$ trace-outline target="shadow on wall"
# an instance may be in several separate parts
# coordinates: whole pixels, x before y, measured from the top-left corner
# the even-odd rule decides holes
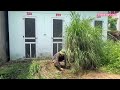
[[[0,65],[8,61],[9,61],[9,40],[8,27],[8,12],[6,11],[0,11]]]

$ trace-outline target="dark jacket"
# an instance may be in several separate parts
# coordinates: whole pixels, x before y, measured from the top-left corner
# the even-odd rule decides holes
[[[63,55],[58,52],[58,53],[55,54],[53,58],[53,60],[55,60],[59,62],[63,61],[64,59],[65,61],[65,54]]]

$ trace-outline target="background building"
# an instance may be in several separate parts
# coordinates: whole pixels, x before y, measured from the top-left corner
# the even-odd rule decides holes
[[[43,57],[43,56],[47,57],[51,57],[62,48],[64,47],[65,28],[67,24],[68,26],[70,22],[70,11],[8,11],[9,27],[9,33],[10,51],[10,59],[13,60],[19,59],[22,58],[32,58]],[[107,32],[108,26],[107,28],[108,22],[108,17],[106,16],[97,18],[97,14],[100,13],[109,13],[106,11],[77,11],[80,13],[81,17],[82,18],[93,17],[96,19],[91,23],[94,27],[96,25],[101,25],[103,29],[103,39],[106,40],[107,38]]]

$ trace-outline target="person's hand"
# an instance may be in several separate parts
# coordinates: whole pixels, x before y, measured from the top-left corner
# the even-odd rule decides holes
[[[61,68],[60,67],[61,71],[62,71],[65,69]]]
[[[53,60],[52,63],[55,63],[57,61]]]

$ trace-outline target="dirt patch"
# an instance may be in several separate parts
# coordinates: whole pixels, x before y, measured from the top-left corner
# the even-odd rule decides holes
[[[41,74],[44,78],[49,79],[120,79],[120,75],[106,73],[98,71],[91,71],[87,73],[81,74],[81,73],[78,75],[76,75],[70,72],[72,71],[68,69],[63,70],[65,71],[60,71],[55,68],[52,61],[48,60],[49,61],[45,61],[45,62],[41,64],[42,68],[41,70]]]
[[[101,72],[90,72],[87,74],[85,74],[81,77],[84,79],[120,79],[120,75],[112,74]]]
[[[64,71],[60,71],[54,67],[54,63],[50,60],[36,60],[35,63],[38,63],[40,65],[41,69],[40,68],[39,73],[36,73],[35,77],[36,79],[40,79],[39,76],[40,76],[44,79],[120,79],[120,75],[114,74],[105,73],[105,72],[98,70],[100,71],[92,71],[86,72],[83,74],[84,73],[79,73],[79,75],[76,75],[71,72],[73,70],[68,69],[64,69]],[[8,69],[13,67],[14,67],[15,71],[18,71],[18,69],[16,69],[21,67],[21,69],[24,73],[25,72],[29,71],[29,66],[31,65],[32,61],[20,61],[12,62],[12,61],[5,64],[0,67],[2,73],[3,69],[6,73],[6,69],[8,73],[8,71],[12,70],[10,69],[10,70]],[[26,76],[28,74],[25,74],[25,78]],[[41,75],[38,75],[39,74]]]

